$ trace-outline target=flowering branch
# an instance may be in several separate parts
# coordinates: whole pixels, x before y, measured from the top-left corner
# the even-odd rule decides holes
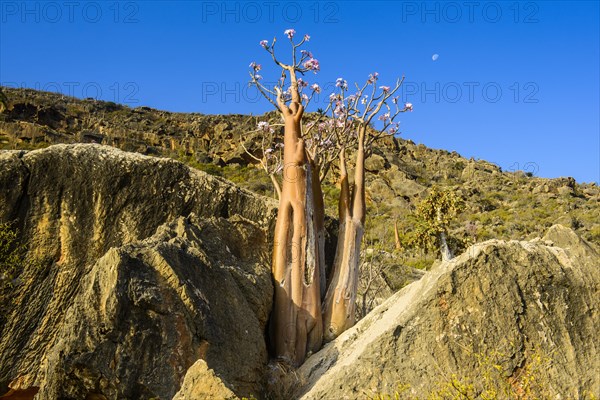
[[[276,177],[283,169],[283,150],[284,146],[282,142],[276,140],[274,127],[279,127],[283,124],[269,124],[269,122],[262,121],[258,122],[257,129],[251,132],[257,132],[261,134],[261,157],[259,158],[247,149],[242,141],[241,144],[247,154],[259,164],[261,168],[267,173],[271,180],[278,197],[278,199],[281,198],[281,187]]]
[[[310,36],[306,34],[299,43],[294,43],[293,39],[296,33],[294,29],[289,29],[284,32],[292,44],[292,61],[289,65],[281,62],[276,55],[275,50],[275,46],[277,42],[275,37],[270,45],[267,40],[260,41],[260,44],[270,55],[275,64],[281,68],[281,77],[273,90],[269,90],[259,82],[262,77],[257,73],[261,68],[260,64],[251,63],[251,84],[254,84],[262,95],[283,114],[292,112],[295,115],[303,112],[304,108],[309,104],[315,93],[319,93],[320,89],[317,84],[311,86],[312,91],[310,95],[302,94],[302,89],[309,84],[297,76],[297,72],[302,75],[310,71],[317,73],[320,69],[318,60],[314,58],[311,52],[304,50],[299,50],[301,46],[310,40]],[[290,86],[285,88],[286,80],[289,74],[290,80]],[[289,102],[296,104],[291,111],[288,105]]]

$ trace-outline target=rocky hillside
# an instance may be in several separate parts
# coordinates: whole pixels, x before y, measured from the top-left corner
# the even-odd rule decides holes
[[[452,228],[453,244],[459,253],[472,242],[496,238],[520,240],[540,236],[553,224],[560,223],[570,227],[587,240],[600,245],[600,222],[596,216],[600,210],[600,189],[597,185],[579,183],[568,177],[553,179],[538,178],[525,171],[502,171],[498,166],[482,160],[466,159],[455,152],[431,149],[400,138],[390,138],[378,144],[367,164],[368,174],[367,188],[369,213],[367,235],[368,245],[386,250],[392,250],[394,239],[392,220],[397,219],[402,242],[410,235],[413,222],[408,216],[432,184],[452,188],[465,199],[466,209]],[[173,113],[143,107],[131,108],[109,102],[76,99],[57,94],[24,89],[3,88],[11,106],[0,115],[0,149],[30,149],[60,143],[95,142],[145,154],[169,156],[215,175],[223,176],[243,187],[262,194],[273,195],[271,182],[262,171],[252,167],[253,159],[240,147],[241,142],[254,154],[260,155],[258,135],[254,131],[259,120],[273,120],[277,116],[273,113],[256,117],[244,115],[212,115]],[[334,182],[324,188],[330,213],[335,214],[338,190]],[[430,265],[433,260],[417,256],[420,251],[401,261],[416,266]],[[404,255],[412,249],[406,248]]]
[[[5,149],[19,147],[36,148],[59,143],[75,143],[79,142],[105,144],[127,150],[146,154],[181,155],[193,155],[201,163],[213,163],[221,166],[231,163],[246,163],[252,159],[239,146],[239,139],[255,119],[249,116],[240,115],[212,116],[197,114],[172,113],[144,107],[131,108],[111,102],[98,101],[91,99],[82,100],[57,94],[26,89],[1,88],[11,103],[0,119],[0,141]]]
[[[0,397],[8,390],[7,399],[230,399],[253,396],[258,399],[340,399],[389,398],[388,396],[455,398],[459,389],[475,398],[486,390],[511,390],[524,398],[589,398],[600,395],[598,332],[600,321],[600,257],[595,249],[569,229],[554,225],[542,239],[531,241],[488,241],[471,247],[453,262],[439,264],[396,294],[351,329],[308,359],[297,373],[286,373],[276,364],[269,364],[264,334],[273,295],[269,264],[276,202],[169,159],[144,156],[94,144],[58,145],[30,152],[0,151],[0,224],[11,221],[24,252],[23,262],[9,281],[0,273]]]
[[[360,317],[401,287],[417,278],[434,263],[439,254],[434,251],[416,248],[411,240],[414,234],[415,221],[412,215],[417,204],[433,185],[451,189],[464,201],[464,210],[452,224],[449,239],[454,253],[459,254],[471,244],[489,239],[528,240],[541,236],[553,224],[562,224],[571,228],[581,236],[595,245],[600,245],[600,188],[595,184],[582,184],[569,177],[550,179],[538,178],[524,171],[502,171],[498,166],[482,160],[466,159],[455,152],[431,149],[400,138],[389,138],[377,144],[367,162],[367,224],[364,245],[362,281],[359,288]],[[241,143],[254,154],[260,155],[260,138],[255,131],[258,120],[275,120],[275,113],[256,117],[244,115],[211,115],[172,113],[143,107],[131,108],[117,104],[90,99],[82,100],[57,94],[24,89],[3,88],[10,106],[0,114],[0,149],[34,149],[57,143],[98,143],[144,154],[174,158],[213,175],[224,177],[244,188],[271,197],[275,196],[272,184],[264,172],[253,165],[254,160],[244,150]],[[339,189],[333,174],[323,187],[328,215],[336,218]],[[395,243],[394,222],[398,222],[399,252]]]

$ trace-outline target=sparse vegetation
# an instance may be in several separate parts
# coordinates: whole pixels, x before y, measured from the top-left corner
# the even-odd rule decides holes
[[[441,190],[434,186],[430,191],[427,197],[418,204],[415,216],[416,225],[409,242],[424,250],[431,250],[435,248],[439,248],[443,260],[449,260],[453,258],[452,252],[449,245],[448,233],[451,221],[452,223],[464,207],[462,199],[453,191],[449,189]]]
[[[527,357],[522,367],[514,369],[509,366],[506,360],[510,360],[510,355],[502,351],[495,351],[490,354],[477,353],[472,355],[477,368],[471,376],[461,376],[457,374],[441,375],[435,389],[425,395],[415,395],[410,385],[405,383],[399,383],[393,393],[367,394],[367,398],[371,400],[476,400],[531,400],[552,398],[550,384],[544,377],[544,371],[550,367],[553,362],[551,356],[543,354],[538,350],[533,349]],[[595,394],[588,392],[581,398],[587,400],[596,400]]]

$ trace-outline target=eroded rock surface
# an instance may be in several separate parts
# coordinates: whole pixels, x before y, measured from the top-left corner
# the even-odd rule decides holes
[[[202,358],[230,390],[239,395],[260,394],[267,358],[264,334],[272,297],[269,261],[269,239],[275,211],[274,202],[238,188],[227,182],[190,169],[172,160],[147,157],[97,145],[57,145],[40,151],[0,153],[0,221],[15,220],[22,240],[35,264],[22,271],[6,324],[0,328],[0,383],[19,389],[41,387],[35,399],[82,398],[96,394],[110,399],[133,398],[172,398],[180,387],[187,369]]]
[[[600,393],[600,355],[598,327],[600,323],[600,258],[595,249],[565,227],[553,226],[544,239],[531,242],[491,240],[471,247],[467,252],[451,262],[442,263],[419,280],[398,292],[352,328],[307,360],[291,383],[301,386],[294,397],[305,399],[355,399],[398,392],[422,398],[442,390],[456,394],[448,385],[454,380],[473,384],[477,388],[510,386],[515,392],[526,393],[525,376],[535,377],[534,388],[544,398],[589,398]],[[485,382],[486,373],[494,382]]]

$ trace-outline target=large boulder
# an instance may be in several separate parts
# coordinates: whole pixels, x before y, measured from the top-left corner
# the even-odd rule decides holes
[[[172,398],[179,389],[188,368],[200,359],[237,395],[260,395],[268,359],[264,334],[272,299],[272,287],[268,258],[270,237],[276,209],[274,202],[171,160],[141,156],[98,145],[59,145],[32,152],[0,152],[0,221],[15,221],[21,242],[27,247],[28,266],[20,273],[6,322],[0,329],[0,395],[9,386],[16,390],[39,389],[36,399],[83,399],[87,396],[102,396],[108,399],[135,398]]]
[[[600,334],[600,257],[593,247],[562,226],[550,228],[546,237],[532,242],[491,240],[471,247],[461,256],[437,266],[418,281],[402,289],[353,327],[308,359],[287,385],[291,387],[297,386],[294,398],[311,399],[354,399],[397,394],[411,398],[478,398],[486,389],[489,396],[494,389],[498,398],[588,398],[600,395]]]

